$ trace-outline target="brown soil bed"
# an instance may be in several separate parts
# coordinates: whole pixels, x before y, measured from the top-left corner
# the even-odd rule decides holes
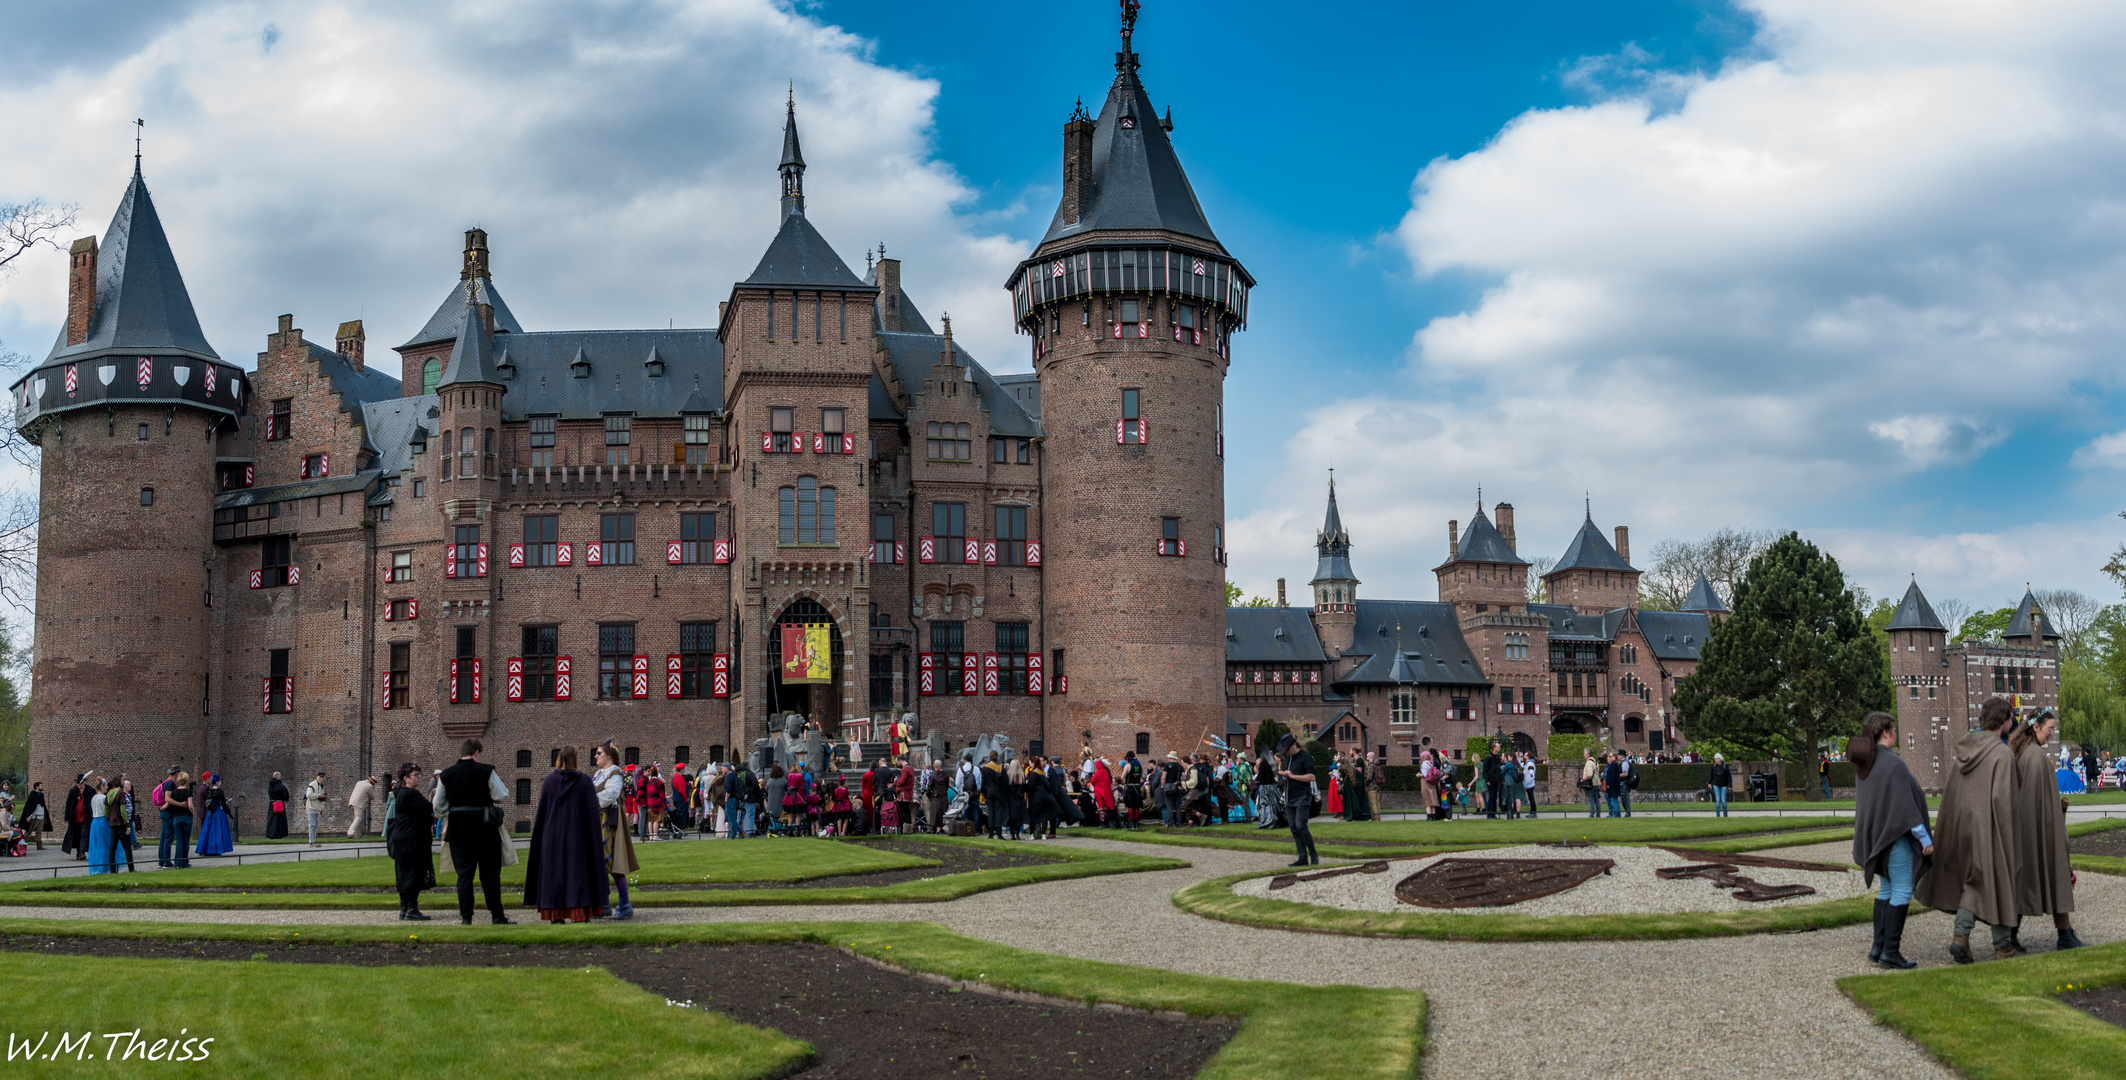
[[[2118,857],[2126,857],[2126,828],[2101,831],[2069,838],[2068,847],[2071,854]]]
[[[181,941],[15,936],[0,936],[0,950],[105,957],[253,960],[383,966],[600,967],[655,994],[807,1041],[818,1051],[814,1063],[797,1074],[810,1080],[926,1080],[947,1076],[1007,1080],[1044,1080],[1062,1077],[1188,1077],[1196,1074],[1238,1029],[1237,1021],[1171,1018],[1069,1005],[1010,1001],[986,993],[964,992],[865,962],[833,949],[807,945],[524,946],[379,944],[326,946],[227,941]]]
[[[2126,1027],[2126,985],[2065,993],[2058,997],[2061,1002],[2106,1022],[2121,1027]]]

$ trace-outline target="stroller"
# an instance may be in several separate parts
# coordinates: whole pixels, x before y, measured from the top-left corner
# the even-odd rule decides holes
[[[881,799],[878,803],[878,824],[877,833],[899,833],[901,824],[898,803],[891,799]]]

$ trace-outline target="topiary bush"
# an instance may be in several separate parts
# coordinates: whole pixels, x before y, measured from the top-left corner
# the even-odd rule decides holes
[[[1600,747],[1598,736],[1585,734],[1555,733],[1547,737],[1546,756],[1550,762],[1577,762],[1582,758],[1583,750]]]
[[[1381,790],[1395,792],[1416,792],[1421,790],[1421,769],[1416,766],[1383,766],[1383,781]]]
[[[1259,726],[1255,734],[1254,747],[1273,751],[1284,734],[1289,730],[1277,720],[1265,719]]]
[[[1318,787],[1325,783],[1319,778],[1333,766],[1334,754],[1329,748],[1317,740],[1308,739],[1304,742],[1303,748],[1314,760]]]
[[[1478,762],[1489,753],[1490,744],[1495,741],[1500,743],[1502,756],[1512,749],[1510,740],[1497,737],[1473,736],[1465,739],[1465,758]]]

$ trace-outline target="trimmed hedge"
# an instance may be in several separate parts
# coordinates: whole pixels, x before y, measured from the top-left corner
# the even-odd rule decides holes
[[[1582,757],[1584,749],[1599,747],[1599,739],[1595,735],[1561,733],[1548,735],[1546,757],[1552,762],[1578,762]]]

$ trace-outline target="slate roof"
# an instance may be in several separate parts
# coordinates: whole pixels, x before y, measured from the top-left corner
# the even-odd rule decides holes
[[[213,505],[217,510],[256,505],[334,494],[364,491],[382,475],[374,469],[360,472],[276,486],[241,489],[217,496]]]
[[[486,331],[477,308],[468,302],[463,310],[450,357],[441,375],[438,387],[475,383],[498,384],[503,381],[496,371],[492,336]]]
[[[764,286],[864,290],[872,287],[855,275],[799,209],[784,215],[777,234],[752,273],[741,285]]]
[[[1033,373],[1021,373],[996,376],[996,381],[1028,415],[1038,420],[1040,415],[1041,399],[1039,377]]]
[[[1490,521],[1480,507],[1459,540],[1457,556],[1448,562],[1469,561],[1529,565],[1527,561],[1518,557]]]
[[[1105,230],[1166,230],[1218,243],[1163,127],[1134,71],[1135,57],[1127,68],[1119,72],[1098,117],[1094,131],[1088,192],[1077,223],[1066,223],[1060,206],[1042,243]]]
[[[1945,627],[1917,585],[1915,579],[1909,586],[1886,629],[1891,630],[1928,630],[1948,632],[1949,628]]]
[[[2060,636],[2054,629],[2054,624],[2049,616],[2044,616],[2034,595],[2028,590],[2020,602],[2013,619],[2002,635],[2005,640],[2029,636],[2031,629],[2031,616],[2034,611],[2039,613],[2042,619],[2041,629],[2043,638],[2047,640],[2057,640]]]
[[[1598,615],[1582,615],[1570,606],[1545,604],[1527,604],[1528,613],[1547,617],[1552,625],[1549,635],[1552,640],[1604,642],[1613,640],[1622,620],[1624,609],[1620,608]]]
[[[1623,559],[1602,532],[1592,521],[1590,516],[1583,524],[1557,563],[1545,574],[1546,578],[1570,569],[1586,569],[1630,572],[1636,569]]]
[[[404,349],[453,339],[461,325],[463,309],[468,306],[465,285],[462,281],[454,287],[419,331],[399,348]],[[518,334],[524,331],[495,289],[490,278],[483,276],[470,279],[473,290],[473,303],[486,303],[492,307],[496,332]]]
[[[901,331],[927,334],[935,332],[903,287],[898,287],[902,326]],[[862,280],[865,284],[877,287],[878,268],[874,266],[868,269]],[[883,330],[882,307],[875,303],[873,310],[873,329]]]
[[[64,323],[46,362],[84,359],[113,353],[179,355],[205,360],[220,359],[205,339],[157,211],[136,163],[134,175],[97,252],[97,301],[87,337],[81,344],[68,346]]]
[[[429,417],[430,412],[439,408],[439,395],[431,393],[371,402],[363,406],[365,430],[378,455],[375,468],[387,475],[395,475],[405,469],[414,467],[413,435],[417,427],[433,438],[440,430],[439,420]]]
[[[1226,658],[1228,662],[1269,663],[1323,663],[1327,658],[1306,609],[1286,607],[1228,607],[1226,611]]]
[[[1639,611],[1637,617],[1641,633],[1646,638],[1649,648],[1657,658],[1668,660],[1698,660],[1711,629],[1711,622],[1703,613]]]
[[[1349,538],[1341,523],[1332,477],[1329,486],[1324,524],[1317,536],[1318,561],[1315,575],[1309,584],[1316,584],[1326,581],[1358,581],[1348,559]]]
[[[1705,574],[1701,570],[1696,581],[1679,610],[1687,612],[1726,612],[1730,610],[1714,588]]]
[[[1357,623],[1353,646],[1344,655],[1366,655],[1366,659],[1347,676],[1334,681],[1339,685],[1397,683],[1398,659],[1417,683],[1480,686],[1491,685],[1461,635],[1453,604],[1438,602],[1360,600],[1357,605]],[[1398,656],[1398,625],[1401,649]]]
[[[1040,423],[1027,413],[963,347],[954,341],[953,348],[956,361],[967,368],[975,384],[980,401],[989,414],[991,434],[1029,438],[1041,435]],[[880,338],[905,387],[920,386],[938,360],[946,339],[941,334],[881,333]],[[875,381],[874,405],[880,404],[885,392]],[[900,416],[897,411],[882,413],[874,410],[873,416]],[[892,402],[883,401],[889,410]]]
[[[670,417],[706,404],[711,411],[720,410],[723,379],[723,349],[714,329],[670,329],[664,330],[568,331],[497,335],[494,342],[496,368],[506,392],[503,398],[504,419],[515,421],[534,415],[554,415],[570,419],[590,419],[609,412]],[[664,365],[664,375],[651,376],[648,361],[653,350]],[[577,377],[573,365],[580,358],[588,365],[586,377]]]

